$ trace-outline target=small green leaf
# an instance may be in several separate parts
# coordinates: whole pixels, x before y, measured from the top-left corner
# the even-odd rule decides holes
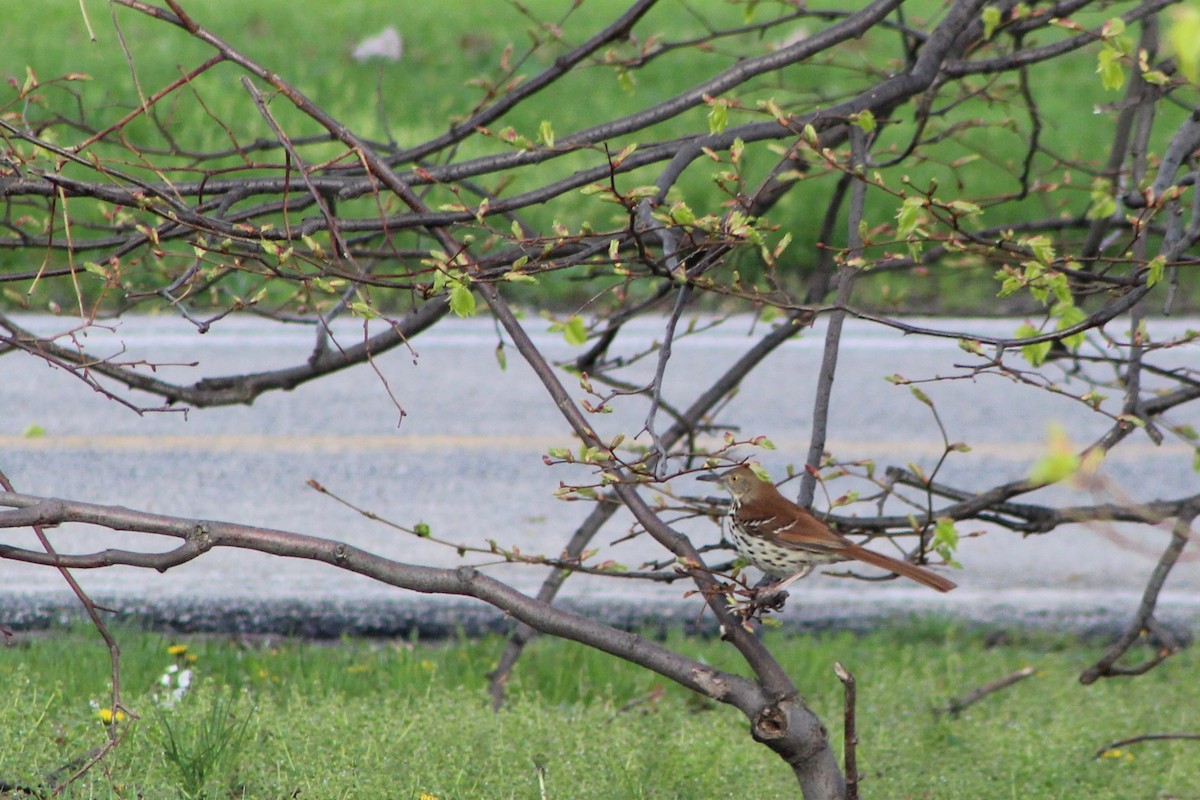
[[[303,243],[307,246],[313,255],[315,257],[320,259],[325,257],[325,250],[319,242],[310,235],[304,235],[302,238]]]
[[[992,6],[987,6],[981,11],[981,16],[984,26],[984,40],[991,40],[1001,21],[1001,12],[999,8]]]
[[[418,523],[413,527],[413,531],[418,537],[427,538],[431,536],[431,529],[429,525],[423,521]]]
[[[874,115],[869,109],[864,109],[863,111],[850,115],[849,119],[851,123],[865,132],[869,133],[875,130],[877,125]]]
[[[472,316],[476,309],[476,300],[471,290],[467,284],[460,282],[455,282],[450,291],[449,302],[451,310],[461,318]]]
[[[1171,14],[1172,20],[1167,32],[1166,38],[1174,52],[1179,69],[1186,79],[1194,84],[1200,83],[1200,9],[1193,4],[1189,5],[1175,8]]]
[[[1120,60],[1124,57],[1121,52],[1111,47],[1106,46],[1098,53],[1098,65],[1096,71],[1101,77],[1102,86],[1109,90],[1120,90],[1124,85],[1126,77],[1124,67]]]
[[[1117,210],[1116,200],[1113,194],[1111,181],[1103,178],[1097,178],[1092,185],[1090,196],[1091,204],[1087,213],[1087,219],[1103,219],[1112,216]]]
[[[378,314],[372,309],[368,303],[360,300],[349,302],[349,307],[354,314],[368,320],[377,318]]]
[[[900,237],[907,237],[914,233],[921,220],[922,212],[926,201],[921,197],[907,197],[903,202],[896,215],[897,221],[897,232]]]
[[[941,517],[936,520],[934,535],[934,540],[936,544],[946,548],[951,553],[955,551],[959,542],[959,535],[955,527],[953,519],[946,517]]]
[[[972,217],[977,216],[982,214],[982,208],[978,205],[969,201],[959,200],[953,200],[947,204],[947,208],[955,215]]]
[[[680,201],[672,205],[669,212],[672,219],[681,224],[689,225],[695,222],[696,218],[694,211],[684,202]],[[611,240],[615,244],[618,240]],[[615,260],[615,254],[611,255]]]
[[[24,430],[22,434],[24,438],[39,438],[45,436],[46,430],[42,426],[35,424],[29,424]]]
[[[502,371],[506,371],[507,367],[507,363],[505,349],[503,342],[497,344],[495,351],[495,357]]]
[[[1038,484],[1051,484],[1061,481],[1077,472],[1081,465],[1080,457],[1074,450],[1064,430],[1059,425],[1052,425],[1050,430],[1047,451],[1032,467],[1029,474],[1029,480]]]
[[[1046,266],[1050,266],[1053,262],[1055,258],[1055,252],[1050,239],[1046,235],[1039,235],[1018,241],[1020,244],[1029,248],[1038,262]]]
[[[1088,318],[1083,310],[1074,304],[1060,303],[1052,309],[1052,315],[1059,319],[1055,330],[1064,330],[1084,322]],[[1085,339],[1085,332],[1081,331],[1071,335],[1063,337],[1062,341],[1070,350],[1075,351],[1082,345]]]
[[[563,336],[566,342],[574,346],[582,346],[587,340],[587,332],[585,324],[582,318],[577,315],[573,315],[563,326]]]
[[[764,481],[773,482],[768,472],[759,464],[755,462],[748,462],[747,464],[757,477]]]
[[[553,148],[555,143],[555,136],[552,125],[547,119],[540,122],[539,133],[539,139],[547,148]]]
[[[727,125],[728,121],[728,108],[722,101],[713,101],[710,106],[708,117],[708,122],[710,133],[717,134],[723,132]]]
[[[1147,287],[1152,287],[1162,280],[1165,270],[1165,257],[1160,255],[1151,260],[1147,266]]]
[[[1200,436],[1195,427],[1189,424],[1182,423],[1177,425],[1172,426],[1171,430],[1178,435],[1190,441],[1196,441]]]
[[[910,390],[914,397],[924,404],[933,409],[933,404],[930,398],[917,386],[910,386]]]
[[[1046,341],[1022,346],[1021,351],[1024,358],[1034,367],[1041,366],[1044,362],[1052,346],[1052,342]],[[1022,324],[1015,333],[1016,338],[1028,338],[1040,336],[1041,332],[1029,324]]]
[[[1101,29],[1101,37],[1105,39],[1110,39],[1119,36],[1125,32],[1126,28],[1125,22],[1120,18],[1111,18],[1104,23]]]

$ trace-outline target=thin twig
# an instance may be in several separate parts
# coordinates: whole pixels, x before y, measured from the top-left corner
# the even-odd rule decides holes
[[[1164,643],[1149,659],[1134,667],[1117,667],[1116,663],[1132,646],[1144,632],[1149,632],[1154,624],[1153,616],[1159,595],[1166,580],[1191,536],[1191,523],[1200,511],[1200,501],[1195,500],[1186,504],[1177,519],[1172,531],[1172,538],[1156,565],[1144,590],[1140,605],[1132,621],[1118,640],[1099,660],[1080,675],[1080,682],[1089,685],[1102,677],[1128,676],[1142,674],[1178,651],[1178,643]]]
[[[1035,668],[1031,666],[1026,666],[1004,677],[986,684],[973,690],[958,698],[952,698],[941,711],[955,717],[968,707],[991,694],[1009,687],[1035,674]]]
[[[858,742],[856,723],[856,683],[853,674],[840,662],[834,662],[834,672],[844,686],[844,768],[846,788],[846,800],[858,800],[858,779],[856,750]]]
[[[813,413],[812,433],[806,463],[808,468],[801,477],[798,502],[803,507],[811,506],[815,492],[817,472],[821,463],[826,442],[828,421],[839,350],[841,332],[858,266],[854,261],[862,254],[862,242],[859,226],[864,214],[866,182],[856,174],[851,187],[848,227],[848,245],[845,258],[838,270],[837,277],[836,309],[830,314],[823,356],[818,377]],[[857,127],[851,127],[851,174],[862,168],[865,158],[865,134]]]
[[[1094,758],[1100,758],[1107,752],[1126,745],[1148,741],[1183,740],[1200,740],[1200,733],[1163,733],[1161,734],[1143,734],[1114,741],[1098,749],[1095,754]]]

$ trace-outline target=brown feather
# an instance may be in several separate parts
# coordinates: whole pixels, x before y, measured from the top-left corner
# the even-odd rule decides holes
[[[757,563],[763,570],[779,576],[786,564],[799,572],[802,567],[844,560],[855,560],[893,572],[941,592],[946,592],[956,587],[955,583],[928,569],[863,548],[830,528],[827,524],[782,495],[772,483],[762,480],[749,467],[742,465],[716,476],[701,478],[720,481],[734,495],[731,509],[732,523],[750,536],[757,537],[777,549],[769,564]],[[789,551],[810,554],[806,557],[793,558],[785,554]]]
[[[881,554],[851,543],[845,551],[848,557],[895,573],[911,579],[924,585],[941,592],[947,592],[956,588],[956,584],[940,575],[917,565]]]

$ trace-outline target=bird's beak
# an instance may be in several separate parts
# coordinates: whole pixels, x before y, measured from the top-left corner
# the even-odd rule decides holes
[[[697,477],[697,480],[707,482],[720,482],[722,479],[722,475],[715,473],[711,473],[703,475]]]

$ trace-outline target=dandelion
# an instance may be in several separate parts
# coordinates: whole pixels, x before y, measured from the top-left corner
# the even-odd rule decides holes
[[[104,725],[109,725],[113,724],[114,718],[114,713],[111,707],[97,709],[97,716]],[[128,718],[124,711],[118,709],[115,714],[115,718],[118,723],[123,722]]]
[[[190,647],[186,644],[176,644],[168,647],[167,650],[168,654],[174,656],[187,656]]]

